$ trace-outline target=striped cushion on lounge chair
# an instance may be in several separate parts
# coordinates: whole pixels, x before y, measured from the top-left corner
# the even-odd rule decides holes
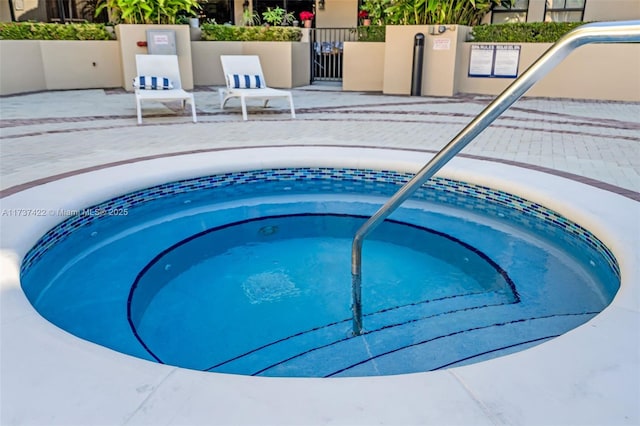
[[[173,84],[171,80],[165,77],[147,76],[138,76],[134,78],[133,83],[134,88],[144,89],[149,90],[168,90],[173,89]]]
[[[262,81],[260,75],[233,74],[229,74],[228,78],[231,88],[239,88],[243,89],[248,88],[260,88],[264,86]]]

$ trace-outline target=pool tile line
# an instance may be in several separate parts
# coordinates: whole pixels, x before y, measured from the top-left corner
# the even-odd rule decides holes
[[[399,323],[390,324],[382,327],[371,330],[364,330],[362,335],[355,335],[351,334],[341,338],[319,346],[311,348],[307,350],[291,356],[278,362],[265,367],[251,374],[251,376],[258,376],[267,371],[275,367],[304,356],[316,351],[321,350],[348,341],[365,337],[369,335],[390,329],[434,318],[462,312],[466,312],[488,308],[509,305],[514,303],[503,302],[497,303],[472,306],[441,312],[423,317],[415,318]],[[356,365],[358,365],[372,360],[376,357],[374,356]],[[328,375],[323,377],[327,378],[332,376]],[[340,371],[354,367],[352,366]]]
[[[455,331],[450,333],[399,347],[379,354],[374,355],[366,359],[343,368],[324,376],[324,378],[333,377],[348,370],[358,366],[372,361],[376,359],[414,347],[420,346],[441,339],[455,336],[474,331],[489,329],[495,327],[502,327],[502,326],[532,321],[567,316],[576,316],[587,315],[596,316],[599,312],[595,312],[566,313],[562,314],[553,314],[542,316],[516,319],[516,320],[505,321],[488,325],[469,328],[468,329]],[[462,359],[452,363],[455,364],[463,361]],[[436,368],[429,370],[433,372]]]
[[[203,371],[212,371],[217,368],[234,361],[266,348],[291,339],[323,329],[331,327],[340,324],[345,324],[351,322],[351,318],[341,320],[298,332],[289,336],[273,341],[239,355],[233,357],[229,359],[218,363],[212,366],[202,370]],[[368,317],[378,314],[400,309],[411,306],[417,306],[422,304],[435,303],[442,301],[473,295],[485,294],[477,291],[473,293],[469,293],[446,296],[434,299],[425,300],[408,304],[395,306],[379,310],[375,312],[364,313],[363,316]]]
[[[456,364],[487,355],[493,353],[502,351],[508,349],[516,348],[517,347],[534,343],[539,344],[551,339],[559,337],[562,334],[554,334],[541,337],[501,347],[475,354],[456,361],[435,367],[430,371],[434,371],[447,368],[456,366]]]
[[[144,203],[186,192],[219,188],[231,188],[231,195],[242,185],[264,181],[300,182],[302,184],[309,180],[335,180],[370,183],[381,182],[390,182],[399,186],[408,181],[413,174],[386,170],[365,170],[345,168],[281,168],[225,173],[167,183],[113,198],[102,203],[79,210],[76,214],[48,231],[25,256],[21,268],[22,275],[50,249],[65,238],[71,233],[100,219],[102,215],[90,212],[108,212],[120,209],[127,210]],[[545,207],[515,195],[482,186],[435,176],[413,195],[415,199],[433,200],[458,204],[459,198],[485,201],[506,207],[508,212],[516,212],[508,218],[524,224],[529,216],[551,227],[569,231],[603,257],[619,279],[620,275],[619,266],[610,250],[588,230]],[[388,193],[380,193],[381,196],[388,197]],[[341,191],[338,187],[333,191]]]

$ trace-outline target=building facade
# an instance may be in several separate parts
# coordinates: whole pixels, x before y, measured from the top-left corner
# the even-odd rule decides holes
[[[515,5],[507,8],[499,7],[485,17],[483,23],[524,22],[607,21],[640,19],[640,0],[516,0]],[[314,13],[313,26],[317,28],[337,28],[354,27],[358,25],[357,13],[362,0],[200,0],[203,10],[203,19],[213,19],[218,23],[241,24],[244,10],[255,11],[260,15],[269,8],[280,7],[293,14],[297,19],[301,11],[309,11]],[[11,21],[72,22],[97,20],[103,22],[109,19],[106,14],[95,19],[93,12],[99,0],[0,0],[0,21]]]

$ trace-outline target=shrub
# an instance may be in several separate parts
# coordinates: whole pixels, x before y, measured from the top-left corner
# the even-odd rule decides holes
[[[104,24],[87,23],[79,24],[67,24],[24,22],[0,22],[0,39],[9,40],[109,40],[115,37],[106,29]]]
[[[302,33],[299,28],[274,26],[270,27],[258,26],[244,26],[224,25],[205,23],[201,26],[202,35],[201,36],[202,40],[211,41],[300,41],[302,38]]]
[[[584,24],[583,22],[533,22],[529,23],[515,23],[484,25],[474,27],[471,34],[473,42],[496,42],[503,43],[507,42],[528,43],[553,43],[557,41],[568,32],[577,27]]]
[[[367,42],[385,42],[385,26],[372,25],[370,26],[360,26],[357,28],[358,34],[358,41]]]

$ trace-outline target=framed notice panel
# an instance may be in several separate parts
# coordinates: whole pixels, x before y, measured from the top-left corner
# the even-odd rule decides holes
[[[496,45],[495,48],[493,74],[496,77],[504,77],[513,78],[517,78],[520,52],[520,46],[510,45]]]
[[[150,54],[173,55],[177,54],[176,39],[175,30],[167,30],[163,29],[159,30],[146,30],[148,53]]]
[[[469,67],[469,76],[478,77],[490,77],[493,71],[494,45],[472,45]]]
[[[469,77],[488,77],[511,78],[517,77],[519,63],[520,49],[520,45],[472,45],[469,64]]]

